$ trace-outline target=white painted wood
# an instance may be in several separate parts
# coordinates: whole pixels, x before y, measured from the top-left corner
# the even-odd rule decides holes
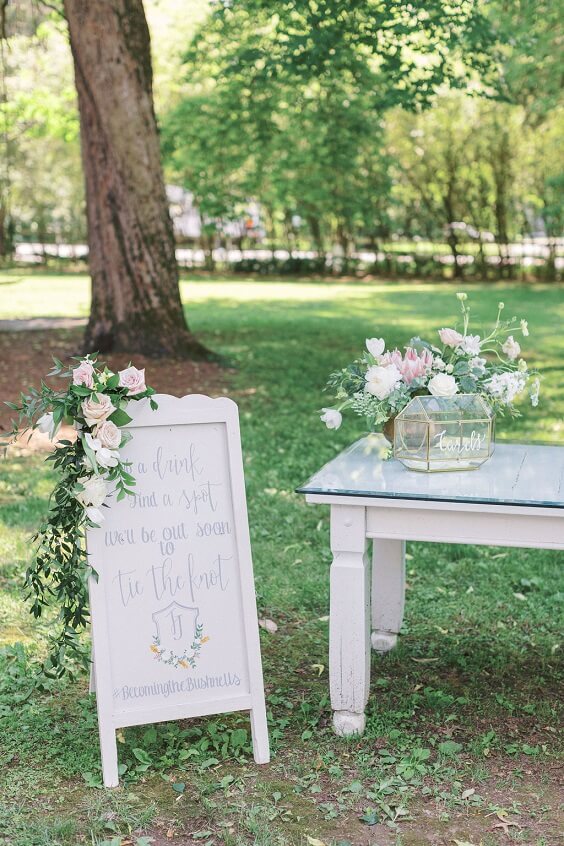
[[[331,704],[334,711],[334,727],[337,734],[345,735],[363,733],[365,725],[364,712],[369,693],[370,675],[370,590],[364,508],[345,505],[334,505],[331,510],[331,547],[333,554],[330,577],[330,631],[329,635]]]
[[[564,548],[564,511],[560,514],[540,515],[536,513],[516,514],[491,511],[483,512],[443,509],[438,503],[433,510],[411,508],[407,510],[383,507],[369,507],[367,519],[367,535],[374,538],[390,538],[425,541],[476,544],[514,547],[560,549]]]
[[[405,590],[405,541],[376,538],[373,542],[372,559],[372,593],[371,597],[372,629],[371,640],[372,648],[377,652],[384,653],[395,647],[403,619]]]
[[[100,577],[90,581],[94,670],[90,678],[96,689],[104,781],[108,787],[117,785],[117,755],[114,730],[118,727],[241,710],[250,711],[255,761],[265,763],[270,759],[260,649],[237,406],[228,398],[212,399],[198,395],[181,398],[157,395],[158,411],[151,411],[148,400],[130,404],[132,439],[123,450],[123,458],[132,462],[132,472],[137,481],[135,498],[112,502],[101,527],[87,531],[89,561]]]
[[[372,646],[381,653],[394,647],[403,616],[405,540],[555,549],[564,549],[564,447],[498,444],[494,457],[477,471],[426,475],[411,472],[396,461],[386,459],[389,452],[379,436],[370,436],[357,442],[331,461],[299,489],[308,503],[331,505],[331,545],[334,557],[331,572],[330,677],[335,733],[345,735],[364,731],[364,709],[369,683],[366,632],[367,587],[366,540],[373,540],[372,611]]]
[[[93,659],[90,666],[89,683],[89,693],[95,693],[96,689],[95,668]]]

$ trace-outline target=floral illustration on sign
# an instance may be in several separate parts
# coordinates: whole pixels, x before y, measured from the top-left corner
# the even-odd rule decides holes
[[[153,642],[149,647],[156,660],[172,667],[187,669],[194,669],[203,644],[209,641],[209,637],[203,635],[203,625],[198,621],[199,609],[184,606],[175,601],[152,615],[156,629],[156,633],[153,637]],[[179,647],[180,642],[185,641],[186,631],[191,633],[191,642],[189,646]]]

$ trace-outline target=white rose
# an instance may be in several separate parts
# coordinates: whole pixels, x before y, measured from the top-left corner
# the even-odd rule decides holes
[[[437,370],[440,371],[444,371],[446,367],[446,364],[443,359],[439,356],[435,356],[433,359],[432,368]]]
[[[37,420],[36,427],[41,433],[48,434],[52,441],[59,427],[54,425],[54,416],[52,412],[48,412],[44,414]]]
[[[115,410],[115,409],[109,397],[101,393],[97,401],[93,396],[83,400],[81,405],[87,426],[95,426],[100,424],[108,418]]]
[[[433,396],[440,397],[453,397],[458,391],[458,386],[454,377],[445,373],[438,373],[428,382],[428,389]]]
[[[146,390],[145,379],[145,369],[140,370],[133,366],[131,366],[119,372],[119,385],[128,389],[128,395],[135,395],[143,392]]]
[[[468,335],[463,337],[457,348],[470,355],[478,356],[481,350],[480,335]]]
[[[90,477],[79,477],[78,482],[82,485],[83,489],[75,494],[75,498],[86,508],[91,506],[98,509],[103,503],[107,494],[107,485],[104,479],[99,476],[92,476]]]
[[[106,420],[97,427],[96,432],[96,437],[100,441],[102,446],[112,450],[118,449],[121,442],[122,435],[118,427],[111,421]]]
[[[372,338],[370,339],[366,339],[366,347],[369,353],[375,358],[377,358],[382,355],[385,349],[385,343],[384,339],[380,338]]]
[[[365,391],[372,394],[381,400],[387,398],[401,379],[401,373],[394,364],[386,366],[375,365],[368,368],[365,377],[366,380]]]
[[[515,360],[519,355],[521,351],[521,348],[518,342],[510,335],[502,346],[502,350],[507,356],[511,360]]]
[[[338,410],[329,408],[323,408],[322,410],[324,413],[320,416],[321,421],[325,423],[328,429],[337,429],[341,426],[342,420],[342,414]]]

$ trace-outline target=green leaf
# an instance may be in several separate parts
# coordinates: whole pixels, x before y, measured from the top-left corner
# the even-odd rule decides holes
[[[118,427],[125,426],[133,420],[123,409],[119,408],[112,413],[108,419],[112,422]]]
[[[171,784],[174,791],[180,794],[184,793],[185,787],[186,786],[184,782],[179,782]]]
[[[380,818],[376,810],[371,808],[365,810],[364,814],[359,818],[361,822],[363,822],[369,826],[372,826],[378,824],[380,820]]]
[[[463,748],[462,744],[456,742],[452,740],[442,742],[438,745],[438,749],[442,754],[453,757],[457,755]]]
[[[133,754],[140,763],[149,766],[152,762],[152,760],[148,754],[144,749],[140,748],[136,748],[132,750]]]

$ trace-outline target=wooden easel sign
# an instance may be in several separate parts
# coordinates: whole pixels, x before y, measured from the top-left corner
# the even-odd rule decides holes
[[[148,399],[130,405],[132,440],[122,449],[123,459],[132,462],[131,471],[136,479],[135,495],[118,502],[113,496],[101,527],[87,531],[88,560],[100,578],[90,580],[94,672],[104,784],[109,787],[118,785],[118,766],[115,730],[120,727],[249,709],[255,762],[269,762],[269,746],[237,406],[231,399],[194,395],[181,398],[157,394],[158,410],[151,411]]]

